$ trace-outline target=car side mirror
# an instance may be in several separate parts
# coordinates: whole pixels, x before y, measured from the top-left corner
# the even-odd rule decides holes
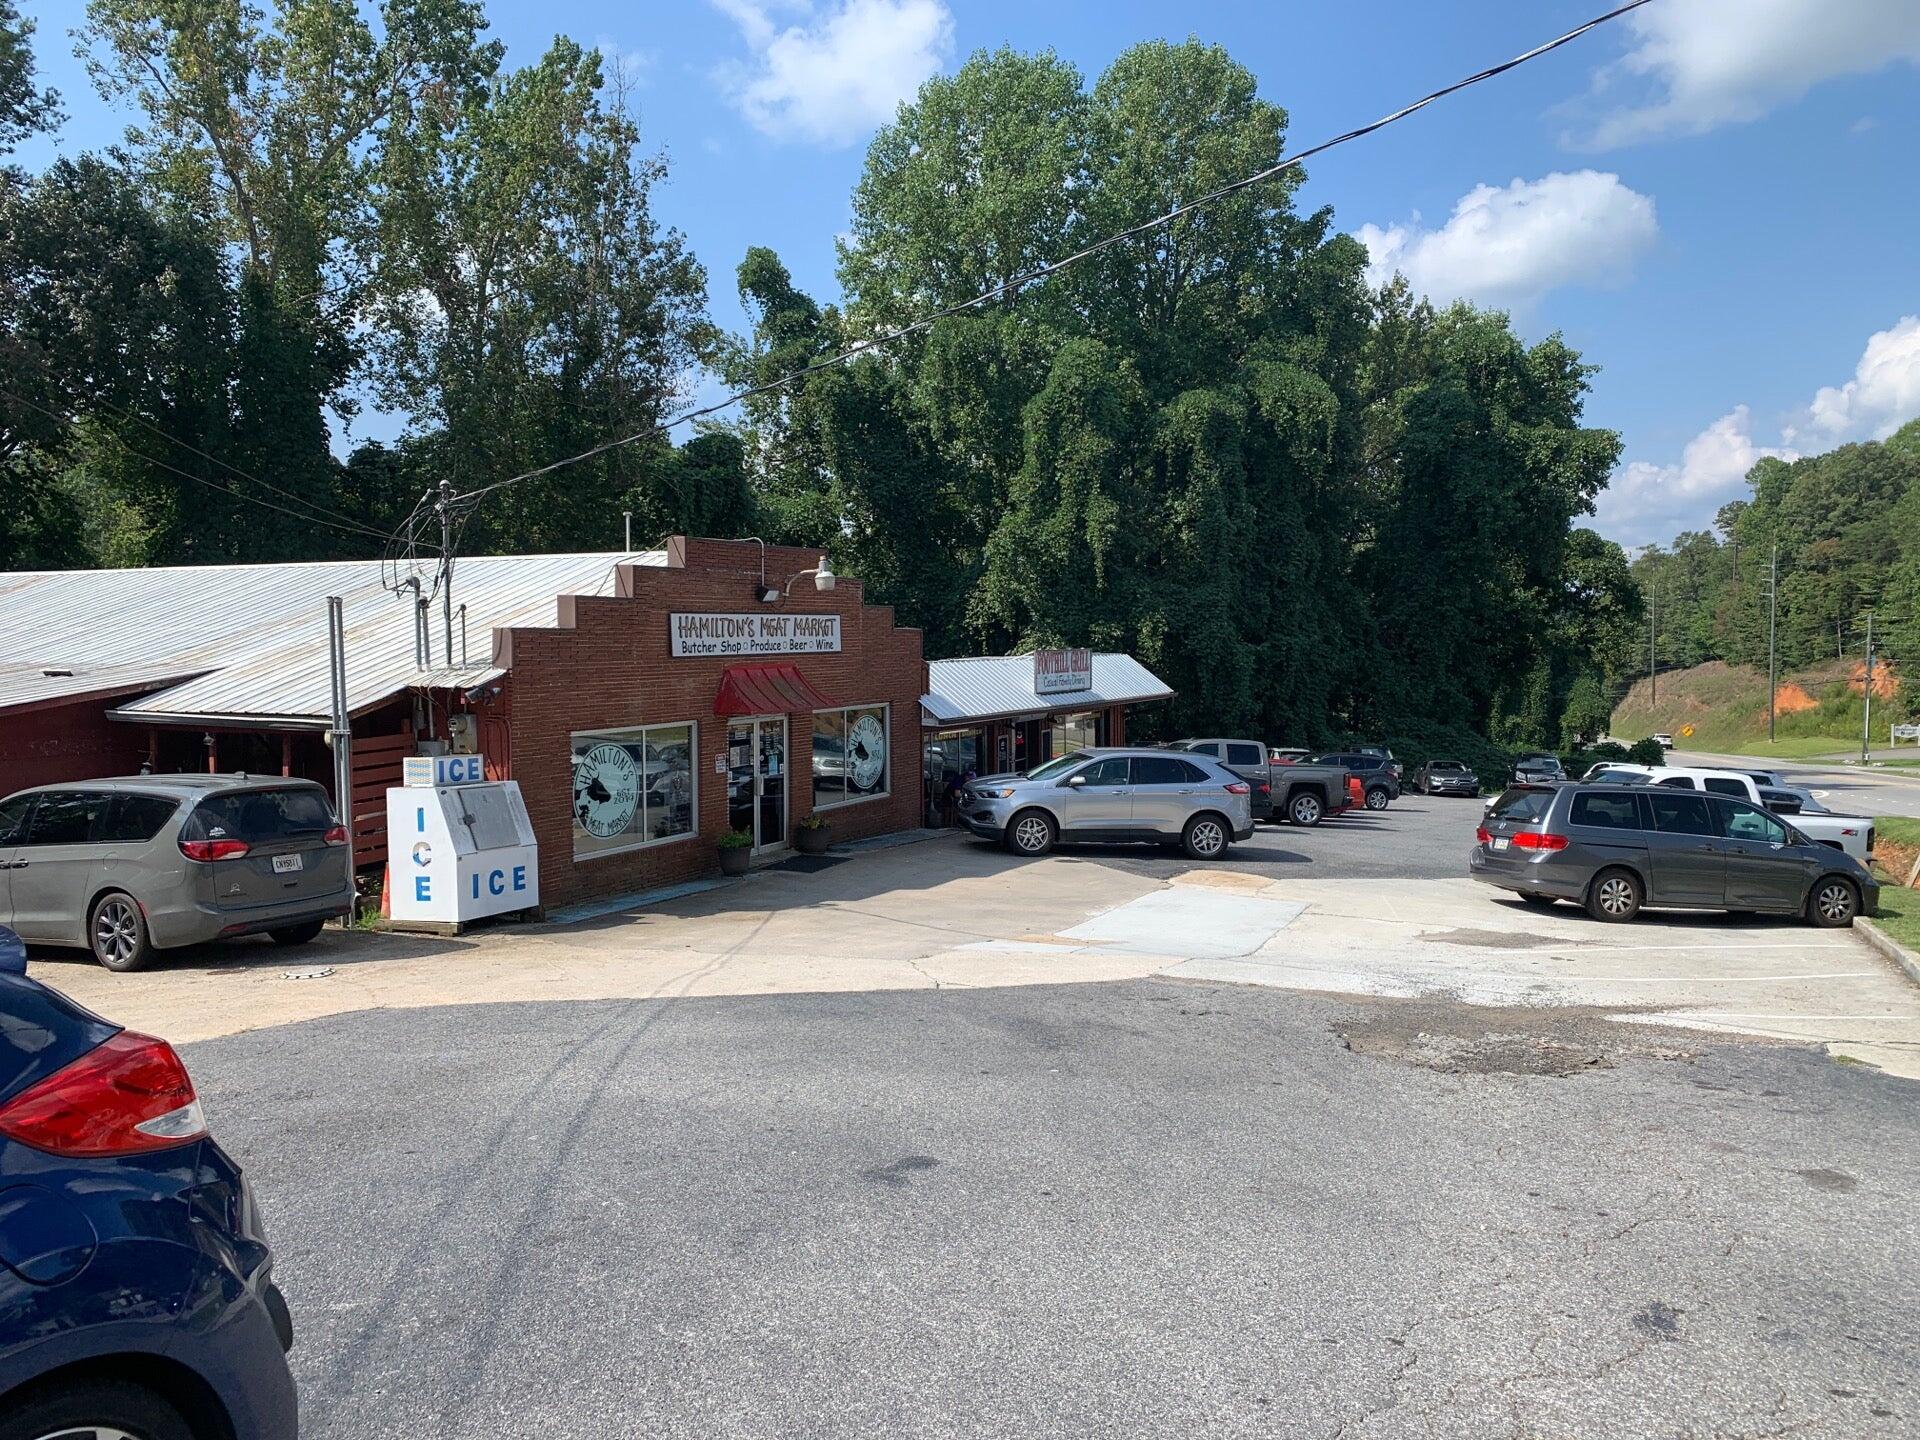
[[[1084,788],[1088,782],[1083,774],[1076,774],[1061,782],[1064,787],[1073,788]]]

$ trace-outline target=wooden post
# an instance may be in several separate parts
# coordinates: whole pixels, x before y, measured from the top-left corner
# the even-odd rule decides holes
[[[207,774],[218,774],[218,736],[209,732],[206,738],[207,760]]]
[[[281,774],[283,778],[290,778],[293,774],[293,735],[289,732],[282,735]]]

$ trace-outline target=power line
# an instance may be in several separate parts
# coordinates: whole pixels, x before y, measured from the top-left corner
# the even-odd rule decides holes
[[[316,524],[342,532],[385,542],[391,537],[375,529],[353,522],[344,525],[307,511],[296,511],[249,494],[231,489],[205,477],[199,476],[136,449],[122,437],[109,428],[104,432],[129,456],[235,499],[266,508],[310,524]],[[0,397],[26,407],[69,427],[77,423],[73,417],[65,416],[9,391],[0,391]]]
[[[1647,4],[1651,0],[1631,0],[1519,55],[1435,91],[1388,115],[1322,142],[1262,170],[1219,187],[1155,217],[1102,238],[1070,254],[993,287],[969,299],[948,305],[904,326],[866,339],[844,350],[771,380],[730,394],[723,399],[589,449],[456,497],[460,500],[476,500],[502,488],[539,477],[649,438],[676,426],[720,412],[744,400],[775,390],[927,329],[941,320],[974,309],[1053,275],[1125,241],[1170,224],[1192,212],[1271,179],[1313,157],[1387,127],[1444,98],[1495,77],[1557,49]]]

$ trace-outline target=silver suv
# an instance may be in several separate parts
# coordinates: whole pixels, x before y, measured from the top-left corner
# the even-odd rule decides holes
[[[1001,841],[1018,855],[1039,856],[1048,853],[1058,841],[1132,841],[1179,844],[1195,859],[1213,859],[1225,854],[1231,843],[1254,833],[1250,783],[1207,756],[1162,750],[1101,748],[1077,750],[1021,775],[988,776],[970,782],[961,793],[959,811],[963,823],[978,836]]]
[[[115,971],[139,970],[160,950],[262,931],[284,946],[305,943],[318,935],[326,920],[349,910],[352,896],[348,838],[321,787],[310,781],[230,775],[176,774],[107,779],[36,788],[0,800],[0,920],[29,942],[90,948],[98,962]]]

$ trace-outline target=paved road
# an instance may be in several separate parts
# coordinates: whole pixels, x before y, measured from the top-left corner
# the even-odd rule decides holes
[[[1003,990],[483,1006],[339,1016],[187,1047],[219,1132],[259,1183],[301,1337],[294,1358],[312,1440],[429,1432],[444,1437],[1307,1436],[1911,1436],[1920,1422],[1920,1317],[1912,1303],[1920,1124],[1911,1086],[1800,1050],[1637,1032],[1560,1011],[1546,1040],[1498,1010],[1326,1000],[1258,988],[1148,980]],[[1581,1056],[1565,1078],[1485,1072],[1547,1051]]]

